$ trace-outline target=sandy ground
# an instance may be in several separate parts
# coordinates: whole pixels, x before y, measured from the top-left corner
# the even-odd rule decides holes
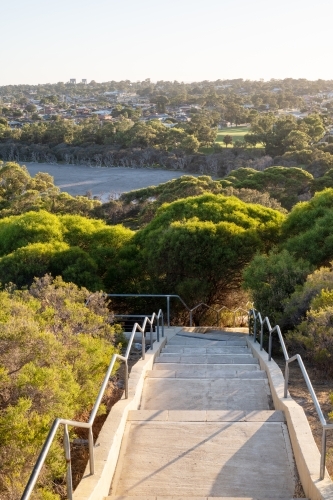
[[[107,168],[103,167],[96,167],[39,163],[25,163],[29,173],[33,176],[38,172],[46,172],[53,176],[55,184],[62,190],[74,195],[84,195],[87,191],[91,191],[92,195],[100,197],[102,201],[106,202],[111,197],[118,197],[121,193],[153,185],[157,185],[182,176],[185,172],[153,169],[136,169],[120,167]]]

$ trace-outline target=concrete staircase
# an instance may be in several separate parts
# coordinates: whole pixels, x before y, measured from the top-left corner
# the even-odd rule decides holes
[[[111,487],[109,500],[152,500],[255,499],[290,499],[294,496],[297,480],[288,432],[283,413],[272,409],[269,386],[265,375],[248,349],[245,334],[218,332],[203,334],[181,332],[170,340],[146,378],[140,410],[130,412],[115,475]]]

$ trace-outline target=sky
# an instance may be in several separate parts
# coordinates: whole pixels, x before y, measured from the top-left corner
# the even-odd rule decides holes
[[[261,78],[265,80],[286,78],[333,79],[333,39],[332,32],[333,4],[332,0],[207,0],[61,0],[54,2],[42,0],[14,0],[1,3],[0,85],[68,82],[70,78],[93,80],[99,82],[115,80],[141,81],[149,77],[152,81],[165,80],[190,82],[195,81],[240,78],[256,80]]]

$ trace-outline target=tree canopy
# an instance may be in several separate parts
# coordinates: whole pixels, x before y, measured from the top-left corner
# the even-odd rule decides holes
[[[327,265],[333,258],[333,188],[328,188],[321,192],[316,193],[310,201],[300,203],[295,206],[282,226],[282,236],[284,240],[283,247],[293,253],[298,257],[303,257],[318,268],[321,265]]]
[[[93,209],[94,209],[102,204],[97,200],[91,200],[86,197],[80,196],[73,197],[67,193],[61,193],[59,188],[54,185],[53,177],[46,173],[38,172],[35,177],[31,177],[26,167],[14,162],[0,162],[0,218],[10,215],[17,215],[30,210],[46,210],[53,213],[69,213],[83,215],[89,215]]]
[[[291,167],[273,166],[262,171],[258,171],[250,168],[241,168],[230,173],[226,178],[221,181],[222,187],[233,186],[238,189],[244,188],[251,189],[255,189],[262,192],[267,192],[280,203],[285,208],[289,210],[299,201],[301,196],[309,194],[313,183],[313,176],[306,171],[299,168]]]
[[[115,262],[120,248],[131,239],[134,233],[122,226],[107,226],[103,221],[88,219],[84,217],[70,215],[58,216],[42,210],[38,212],[28,212],[19,216],[6,217],[0,221],[0,274],[2,283],[14,282],[17,286],[23,286],[32,282],[35,276],[41,276],[50,271],[54,276],[61,274],[66,280],[71,281],[81,286],[86,286],[93,290],[103,289],[103,279],[110,263]]]
[[[223,302],[229,291],[239,288],[241,277],[241,271],[254,255],[256,251],[268,249],[277,239],[284,216],[280,212],[257,205],[245,203],[234,197],[227,197],[220,195],[204,194],[200,196],[183,199],[161,206],[153,220],[145,227],[138,232],[130,243],[133,250],[129,255],[130,260],[136,255],[139,265],[141,280],[140,287],[160,293],[177,293],[192,305],[202,301],[210,304]],[[114,268],[110,274],[110,289],[118,279],[120,270]],[[133,274],[127,282],[128,290],[133,286]],[[124,256],[124,263],[128,258]]]

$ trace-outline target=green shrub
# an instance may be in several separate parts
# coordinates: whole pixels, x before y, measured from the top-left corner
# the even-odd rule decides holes
[[[272,325],[278,323],[283,327],[284,319],[284,303],[290,296],[294,292],[296,287],[304,282],[311,268],[308,262],[302,259],[295,259],[292,254],[285,250],[279,252],[275,249],[267,255],[263,254],[257,254],[245,270],[243,274],[244,281],[243,285],[245,289],[249,290],[256,309],[260,311],[262,315],[269,317]]]
[[[127,254],[118,268],[113,270],[112,280],[123,283],[123,275],[119,274],[124,267],[131,269],[131,263],[127,260],[132,258],[136,260],[141,279],[140,286],[157,293],[178,293],[187,302],[194,305],[201,301],[211,304],[224,303],[228,293],[240,287],[242,268],[249,263],[257,250],[265,251],[277,240],[281,224],[285,217],[280,212],[258,205],[245,203],[234,197],[210,194],[205,194],[200,196],[186,198],[160,207],[154,219],[143,229],[137,232],[132,241],[132,251],[126,250]],[[132,288],[135,278],[135,274],[127,277],[128,289]],[[114,286],[110,281],[110,288]],[[125,255],[121,251],[120,256]]]
[[[121,226],[107,226],[104,221],[88,219],[82,216],[70,215],[60,216],[41,210],[37,212],[28,212],[18,216],[12,216],[0,220],[0,279],[3,284],[13,282],[20,287],[31,285],[34,277],[40,277],[47,273],[54,275],[62,275],[66,281],[71,281],[80,286],[85,286],[92,290],[99,290],[103,288],[103,279],[110,265],[115,263],[119,251],[133,236],[134,232]]]
[[[333,365],[332,361],[333,357],[333,291],[323,289],[318,294],[310,303],[310,308],[306,315],[306,319],[300,323],[298,327],[287,335],[287,344],[291,347],[294,352],[299,352],[303,358],[308,360],[329,376],[333,376]]]
[[[333,258],[333,189],[330,188],[316,194],[310,201],[297,204],[293,209],[282,225],[282,237],[284,240],[283,247],[295,255],[296,258],[304,258],[317,267],[330,264],[329,263]]]
[[[301,285],[297,286],[293,294],[283,302],[283,316],[284,326],[289,329],[293,328],[305,320],[312,301],[316,301],[320,293],[326,290],[328,294],[333,288],[333,268],[322,267],[307,276],[306,281]]]
[[[110,325],[111,316],[103,295],[98,293],[93,295],[71,283],[66,283],[60,278],[53,280],[49,275],[35,281],[29,290],[20,291],[9,289],[0,292],[0,392],[1,396],[0,417],[0,496],[2,500],[19,498],[27,481],[53,420],[57,417],[72,419],[85,417],[92,407],[112,356],[118,350],[114,344],[115,328]],[[65,468],[60,432],[51,449],[34,494],[35,499],[53,500],[58,497],[53,488],[54,484],[58,484],[57,490],[60,494],[64,488],[63,476]]]

